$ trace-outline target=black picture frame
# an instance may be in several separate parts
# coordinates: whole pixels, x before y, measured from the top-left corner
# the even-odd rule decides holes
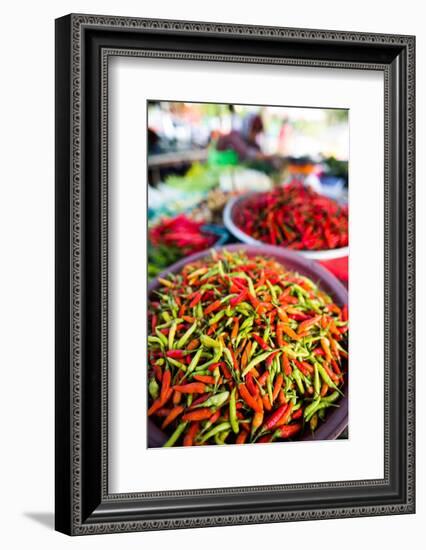
[[[56,529],[66,534],[77,535],[194,527],[415,513],[414,388],[414,299],[415,103],[415,36],[299,29],[72,14],[56,20],[56,443]],[[145,493],[108,494],[107,451],[108,356],[107,351],[107,227],[107,161],[106,148],[108,112],[107,81],[108,57],[114,55],[200,60],[206,62],[228,61],[383,71],[384,77],[385,160],[384,319],[385,348],[384,423],[384,479],[352,481]]]

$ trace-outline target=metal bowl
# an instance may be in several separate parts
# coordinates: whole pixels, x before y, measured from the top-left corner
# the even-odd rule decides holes
[[[348,303],[348,294],[347,290],[334,275],[319,264],[291,250],[275,246],[261,245],[234,244],[223,247],[216,247],[219,251],[224,248],[231,251],[242,250],[250,257],[260,255],[273,258],[290,270],[295,271],[312,279],[320,288],[331,296],[338,306],[342,306]],[[324,422],[320,424],[313,434],[307,432],[299,439],[304,440],[332,440],[337,438],[347,426],[348,422],[348,377],[346,377],[344,388],[345,395],[338,401],[339,407],[329,411]],[[182,270],[185,265],[210,255],[210,250],[206,250],[187,257],[177,262],[158,275],[148,286],[148,296],[161,285],[157,278],[164,278],[169,273],[176,273]],[[168,437],[155,424],[152,420],[148,418],[148,447],[162,447]]]
[[[254,193],[250,193],[244,195],[235,197],[228,201],[223,212],[223,221],[225,226],[233,236],[242,242],[250,245],[259,246],[266,246],[266,244],[250,236],[240,229],[234,222],[234,213],[238,208],[239,205],[250,196]],[[319,250],[298,250],[288,249],[284,247],[279,247],[280,249],[291,250],[296,253],[310,259],[321,260],[330,260],[348,256],[349,252],[349,247],[345,247],[333,249]]]

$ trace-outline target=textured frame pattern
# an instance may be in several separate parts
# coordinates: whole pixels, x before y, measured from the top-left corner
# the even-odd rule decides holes
[[[71,305],[71,433],[71,487],[72,505],[71,534],[86,534],[254,523],[275,522],[403,513],[414,512],[414,245],[414,141],[415,125],[414,104],[414,37],[278,28],[177,21],[166,21],[82,15],[72,15],[71,20],[71,137]],[[405,504],[361,507],[343,507],[303,511],[291,511],[192,517],[187,519],[174,519],[113,522],[104,521],[85,523],[81,506],[81,471],[82,449],[81,417],[82,343],[82,239],[82,161],[84,154],[82,143],[82,81],[81,74],[82,30],[88,28],[119,28],[125,30],[169,30],[227,36],[278,37],[340,43],[391,44],[405,46],[407,51],[407,209],[407,327],[407,427],[407,495]],[[104,501],[122,501],[142,498],[149,495],[141,493],[109,495],[107,488],[107,332],[108,298],[107,283],[107,241],[108,225],[107,214],[107,122],[108,118],[107,85],[108,58],[113,55],[156,57],[210,61],[235,61],[249,63],[267,63],[350,69],[384,70],[385,82],[385,195],[388,189],[389,169],[389,142],[392,130],[389,118],[389,70],[386,64],[336,62],[325,60],[259,57],[134,50],[111,48],[102,51],[101,177],[102,183],[101,197],[102,223],[101,227],[102,253],[101,283],[102,295],[102,425],[103,440],[102,493]],[[389,400],[385,399],[385,480],[369,480],[358,482],[342,482],[318,484],[301,484],[285,487],[297,490],[303,490],[310,487],[342,487],[386,484],[389,473],[387,454],[389,443],[388,422]],[[260,488],[258,487],[173,492],[169,495],[192,494],[220,494],[238,490],[243,494]],[[385,234],[385,315],[389,298],[389,262],[391,242]],[[385,196],[385,232],[391,215],[388,210],[389,198]],[[385,317],[385,343],[389,343],[388,321]],[[389,359],[389,346],[385,345],[385,366]],[[273,491],[283,486],[270,486],[261,489]],[[385,367],[385,390],[389,386]],[[150,495],[162,497],[163,493]]]

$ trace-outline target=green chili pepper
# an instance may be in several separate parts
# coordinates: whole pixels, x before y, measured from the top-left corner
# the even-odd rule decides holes
[[[197,326],[197,321],[194,321],[194,322],[191,326],[178,341],[176,345],[177,349],[181,349],[184,347],[188,340],[195,330]]]
[[[191,373],[196,367],[200,358],[202,353],[203,353],[203,349],[204,348],[200,347],[192,359],[187,369],[187,375]]]
[[[168,336],[168,344],[169,350],[173,349],[174,339],[177,327],[177,325],[176,321],[174,321],[171,326]]]
[[[159,391],[160,389],[155,377],[151,377],[148,385],[148,389],[150,396],[154,399],[156,399],[159,395]]]
[[[220,321],[221,318],[225,315],[225,311],[223,310],[221,310],[209,320],[209,325],[212,325]]]
[[[314,386],[315,394],[318,395],[320,394],[321,387],[319,374],[318,367],[316,363],[314,363]]]
[[[311,431],[315,431],[316,427],[317,429],[318,421],[318,415],[315,413],[314,413],[309,422]]]
[[[323,401],[328,402],[330,403],[335,401],[340,395],[338,391],[336,391],[334,392],[328,396],[323,397],[322,400]]]
[[[319,398],[314,399],[309,405],[305,407],[303,415],[306,421],[312,414],[314,414],[318,408],[321,401],[322,400],[318,397]]]
[[[330,377],[324,368],[320,363],[316,363],[318,367],[317,367],[322,378],[327,385],[337,391],[340,391]]]
[[[239,433],[239,426],[237,417],[236,402],[236,388],[234,387],[231,393],[229,404],[229,418],[232,429],[235,434]]]
[[[203,345],[207,347],[214,347],[216,348],[221,346],[220,342],[216,340],[215,340],[210,337],[206,335],[203,334],[200,336],[200,340]]]
[[[185,429],[188,423],[189,422],[181,422],[171,436],[163,446],[166,447],[172,447],[177,441]]]
[[[204,407],[208,408],[212,407],[219,408],[225,403],[228,398],[230,394],[228,390],[220,393],[213,395],[206,400],[199,404],[194,406],[194,408],[201,407],[205,408]]]
[[[152,335],[148,336],[148,342],[151,343],[157,343],[161,345],[159,346],[163,346],[163,342],[160,338],[156,336],[150,336]]]
[[[272,404],[273,402],[273,394],[272,383],[271,374],[270,372],[266,379],[267,391],[270,403]]]
[[[243,377],[255,366],[263,361],[273,353],[274,353],[274,349],[273,351],[268,351],[260,354],[252,359],[244,370],[242,374]],[[251,347],[254,347],[254,343],[253,346]]]
[[[172,320],[168,312],[167,311],[163,311],[161,314],[163,318],[166,322],[168,322]]]
[[[296,366],[294,366],[292,375],[298,387],[300,393],[303,395],[305,390],[304,389],[303,383],[301,378],[301,374],[299,370],[298,370]]]
[[[158,337],[161,341],[164,346],[167,346],[168,344],[168,340],[166,336],[157,328],[156,329],[156,333]]]
[[[179,361],[173,358],[168,357],[167,360],[170,364],[175,366],[180,369],[184,372],[186,372],[187,368],[187,366]]]
[[[231,426],[230,422],[224,422],[215,426],[210,430],[199,440],[200,444],[204,443],[206,441],[210,438],[214,436],[214,435],[223,431],[230,430]]]
[[[304,416],[305,420],[308,422],[311,418],[313,414],[319,411],[329,407],[338,407],[338,405],[322,400],[313,411],[310,411],[310,414],[305,417],[305,413]],[[306,413],[306,408],[305,411]]]

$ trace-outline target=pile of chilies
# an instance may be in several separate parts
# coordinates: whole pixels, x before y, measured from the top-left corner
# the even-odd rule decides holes
[[[341,396],[347,362],[347,307],[340,308],[309,279],[290,271],[274,260],[259,256],[249,258],[242,252],[213,251],[211,257],[187,264],[181,272],[159,280],[161,286],[153,295],[149,305],[148,368],[149,414],[170,437],[164,446],[238,443],[261,443],[298,437],[307,429],[315,430],[320,420],[324,420],[327,409],[338,406],[336,402]]]
[[[255,239],[270,244],[301,250],[323,250],[344,247],[348,245],[348,209],[333,200],[319,194],[296,180],[287,185],[278,187],[271,191],[250,196],[245,200],[239,202],[234,215],[234,221],[241,230]]]
[[[187,255],[204,250],[212,246],[216,240],[215,236],[202,231],[203,222],[194,221],[183,213],[171,218],[164,218],[150,229],[149,234],[149,239],[153,245],[164,245],[178,248],[182,255]]]

